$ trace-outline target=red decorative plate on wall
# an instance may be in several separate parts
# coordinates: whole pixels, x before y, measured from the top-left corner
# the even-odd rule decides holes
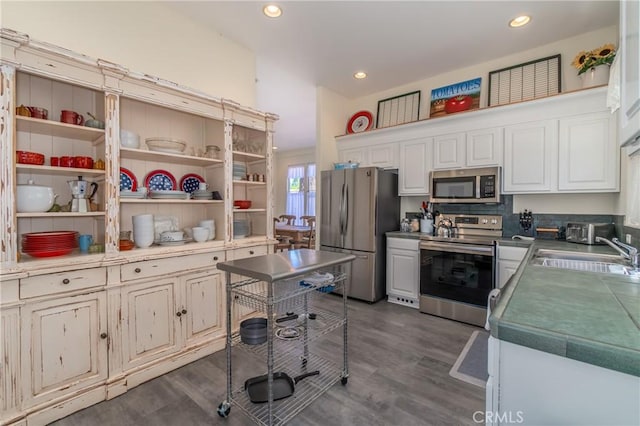
[[[352,116],[347,125],[347,133],[350,134],[357,133],[370,130],[373,126],[373,117],[371,112],[362,110],[356,113]]]

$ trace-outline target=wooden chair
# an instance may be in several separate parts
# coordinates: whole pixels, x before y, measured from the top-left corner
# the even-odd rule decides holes
[[[278,241],[274,246],[274,253],[276,253],[279,249],[282,253],[286,249],[288,250],[292,248],[291,237],[281,235],[277,235],[276,224],[280,222],[279,218],[274,218],[274,236]]]
[[[315,249],[315,216],[301,216],[305,226],[309,226],[310,228],[308,235],[303,237],[301,241],[293,241],[291,244],[293,249],[304,248]]]
[[[280,215],[279,218],[281,222],[286,222],[287,225],[294,225],[297,218],[295,215]]]

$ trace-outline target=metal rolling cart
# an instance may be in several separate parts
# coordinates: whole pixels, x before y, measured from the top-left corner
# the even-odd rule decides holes
[[[258,424],[277,425],[286,423],[338,381],[345,385],[348,379],[347,330],[347,298],[348,288],[347,271],[350,263],[356,257],[348,254],[302,249],[226,262],[216,264],[219,269],[226,272],[227,342],[226,346],[227,364],[227,397],[218,407],[218,413],[222,418],[229,415],[232,405],[236,406]],[[266,342],[258,344],[246,344],[238,332],[232,333],[232,315],[234,304],[266,314]],[[232,348],[244,350],[261,359],[266,359],[267,375],[252,378],[246,377],[243,386],[233,386]],[[322,357],[310,350],[310,346],[322,336],[339,328],[343,328],[343,344],[342,363]],[[297,339],[288,340],[274,339],[277,325],[276,313],[285,312],[296,320],[300,333]],[[323,298],[336,290],[343,295],[340,314],[323,308]],[[252,386],[259,378],[264,397],[260,404],[251,394]],[[276,385],[281,385],[283,377],[291,383],[291,393],[283,396]],[[231,273],[242,276],[240,280],[233,283]]]

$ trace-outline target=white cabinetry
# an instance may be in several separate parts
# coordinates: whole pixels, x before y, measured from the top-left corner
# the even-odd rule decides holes
[[[492,128],[470,131],[466,133],[466,165],[470,167],[478,167],[502,165],[503,157],[503,128]]]
[[[381,143],[373,145],[355,147],[351,148],[339,149],[339,158],[340,162],[359,162],[361,167],[371,166],[383,168],[398,168],[398,148],[397,143],[389,142],[391,143]]]
[[[401,142],[399,147],[400,151],[400,164],[398,174],[399,187],[398,192],[399,196],[414,195],[427,195],[429,191],[428,175],[431,168],[431,157],[433,138],[422,138],[420,139],[411,140]]]
[[[223,282],[222,273],[215,269],[216,262],[225,258],[222,252],[218,253],[187,256],[138,262],[125,265],[120,269],[123,280],[139,278],[122,287],[121,295],[123,362],[123,370],[129,370],[175,353],[196,342],[206,338],[210,339],[222,335],[224,324],[222,313]],[[172,270],[167,269],[173,264]]]
[[[502,288],[516,271],[527,252],[527,248],[505,246],[498,244],[497,247],[497,259],[495,283],[497,288]]]
[[[638,377],[560,356],[499,340],[491,336],[489,340],[488,355],[488,366],[489,378],[486,390],[486,415],[492,414],[491,418],[486,417],[486,424],[492,426],[512,424],[536,425],[553,424],[630,425],[640,424],[640,411],[637,404],[640,399],[640,387],[638,383]]]
[[[505,130],[503,181],[503,193],[524,193],[547,192],[553,190],[557,175],[558,125],[557,120],[546,120],[535,122],[525,123],[507,126]]]
[[[434,160],[433,169],[450,169],[466,167],[476,167],[502,165],[503,138],[502,136],[503,132],[502,128],[489,128],[456,133],[438,136],[434,137]]]
[[[599,112],[560,119],[559,144],[558,191],[587,191],[591,192],[614,191],[619,190],[619,155],[620,151],[615,137],[615,117],[607,111]]]
[[[28,303],[21,309],[22,359],[23,409],[49,401],[72,392],[77,392],[107,379],[107,316],[106,295],[104,291],[98,291],[83,295],[63,297],[52,300]],[[105,390],[101,389],[103,399]]]
[[[419,309],[419,275],[420,271],[419,258],[419,239],[393,238],[387,238],[387,262],[386,281],[388,301],[395,303]]]
[[[466,152],[465,145],[465,133],[455,133],[453,134],[441,135],[433,137],[433,169],[447,169],[464,167],[465,163],[465,156]]]
[[[620,33],[619,58],[621,62],[621,111],[619,115],[620,123],[620,132],[619,139],[621,144],[638,142],[640,137],[640,19],[640,2],[636,0],[620,1]]]

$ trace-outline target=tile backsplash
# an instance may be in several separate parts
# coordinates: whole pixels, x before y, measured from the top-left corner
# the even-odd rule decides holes
[[[518,213],[513,214],[513,195],[501,195],[501,204],[434,204],[434,210],[444,214],[494,214],[503,216],[503,237],[509,237],[516,235],[524,235],[545,238],[544,234],[537,235],[536,228],[552,228],[565,229],[567,222],[615,223],[616,235],[625,242],[624,234],[631,234],[632,244],[636,246],[640,244],[640,229],[631,228],[623,226],[624,217],[619,215],[563,214],[538,214],[533,210],[533,225],[526,234],[520,226]]]

